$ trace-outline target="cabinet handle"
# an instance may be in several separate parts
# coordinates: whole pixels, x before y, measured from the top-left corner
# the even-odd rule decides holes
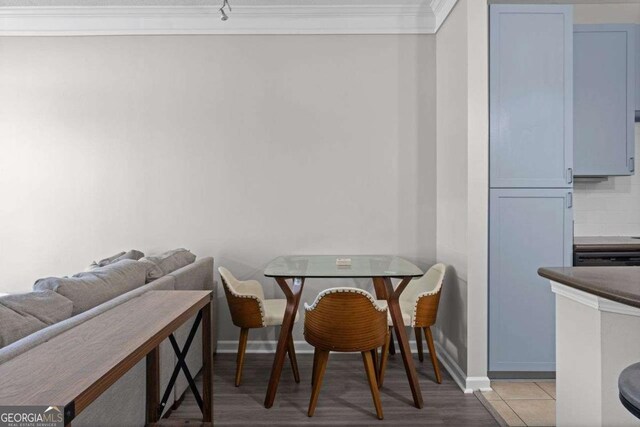
[[[568,168],[567,171],[567,181],[569,184],[573,183],[573,172],[572,168]]]
[[[630,157],[629,160],[629,168],[630,172],[634,172],[635,167],[634,162],[634,157]]]
[[[572,208],[573,203],[573,199],[572,192],[568,192],[567,195],[567,208]]]

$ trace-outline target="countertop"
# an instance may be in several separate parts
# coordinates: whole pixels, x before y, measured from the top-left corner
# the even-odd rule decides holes
[[[635,307],[640,308],[640,267],[562,267],[550,268],[540,268],[537,273],[543,277],[579,290],[604,298]]]
[[[592,237],[574,237],[574,251],[584,252],[633,251],[640,251],[640,239],[627,236],[596,236]]]

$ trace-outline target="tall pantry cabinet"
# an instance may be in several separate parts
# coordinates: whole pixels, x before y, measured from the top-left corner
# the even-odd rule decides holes
[[[571,266],[573,234],[572,192],[573,182],[573,24],[572,7],[563,5],[491,5],[490,14],[490,178],[489,271],[489,373],[494,378],[513,376],[525,372],[552,373],[555,369],[555,301],[547,281],[536,274],[540,266]]]

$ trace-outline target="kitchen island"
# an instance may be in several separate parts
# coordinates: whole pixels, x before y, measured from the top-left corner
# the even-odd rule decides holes
[[[557,397],[556,420],[558,426],[619,426],[640,425],[640,421],[627,412],[619,401],[617,384],[618,376],[625,367],[640,360],[640,267],[566,267],[562,268],[540,268],[537,273],[551,281],[551,287],[556,296],[556,377]]]

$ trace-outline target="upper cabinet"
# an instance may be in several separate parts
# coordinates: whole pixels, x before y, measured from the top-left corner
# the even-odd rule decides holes
[[[637,38],[635,25],[617,24],[616,25],[576,25],[574,29],[574,163],[576,176],[597,176],[630,175],[634,172],[634,126],[636,103],[636,81],[638,77],[636,71],[636,46]]]
[[[490,186],[496,188],[552,188],[570,187],[572,183],[573,153],[573,26],[572,7],[564,5],[492,5],[490,11]]]

